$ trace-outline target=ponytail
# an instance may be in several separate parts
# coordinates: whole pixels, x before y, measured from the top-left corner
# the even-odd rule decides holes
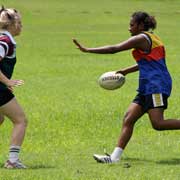
[[[139,11],[137,12],[136,12],[132,14],[132,18],[134,19],[137,24],[141,24],[141,22],[144,26],[144,31],[147,31],[151,29],[154,30],[156,28],[157,24],[156,20],[154,16],[150,16],[148,13]]]

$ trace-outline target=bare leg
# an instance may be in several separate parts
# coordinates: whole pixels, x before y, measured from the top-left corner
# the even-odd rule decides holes
[[[114,163],[119,161],[124,148],[125,148],[129,141],[132,135],[135,122],[141,117],[144,113],[141,106],[135,103],[131,103],[124,117],[123,124],[120,136],[118,140],[117,146],[115,148],[111,155],[102,155],[94,154],[93,156],[96,161],[102,163]]]
[[[154,129],[159,130],[171,130],[180,129],[180,120],[170,119],[164,120],[164,115],[163,117],[164,110],[161,108],[153,108],[155,109],[150,109],[148,112],[149,117],[151,121],[151,123]]]
[[[21,146],[21,145],[23,141],[27,124],[27,121],[24,113],[21,107],[18,103],[14,97],[11,101],[4,105],[0,107],[0,113],[8,117],[12,122],[14,127],[12,133],[11,141],[10,144],[12,145]]]
[[[127,111],[127,112],[124,117],[123,124],[120,137],[119,136],[117,147],[119,147],[123,149],[125,148],[129,141],[132,135],[135,122],[144,114],[142,110],[141,106],[135,103],[132,103],[129,107]]]
[[[0,114],[2,114],[8,117],[12,122],[14,127],[13,128],[10,145],[9,152],[9,157],[4,166],[5,168],[10,169],[15,168],[19,168],[23,169],[27,167],[23,164],[21,162],[19,159],[19,155],[21,146],[25,135],[26,125],[27,127],[27,121],[24,113],[21,107],[16,100],[15,96],[14,98],[4,105],[0,107]]]

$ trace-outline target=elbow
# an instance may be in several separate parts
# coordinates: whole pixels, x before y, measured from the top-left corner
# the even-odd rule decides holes
[[[114,54],[118,52],[119,52],[115,47],[111,47],[109,50],[110,55],[111,54]]]

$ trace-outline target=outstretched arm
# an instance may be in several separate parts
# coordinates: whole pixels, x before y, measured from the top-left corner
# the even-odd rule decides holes
[[[129,39],[118,44],[112,45],[103,46],[94,48],[90,48],[86,47],[81,44],[75,39],[73,39],[74,44],[83,52],[93,53],[104,54],[111,54],[126,50],[128,50],[134,48],[142,49],[143,50],[145,46],[143,45],[145,44],[147,40],[140,34],[141,35],[137,35],[130,38]]]

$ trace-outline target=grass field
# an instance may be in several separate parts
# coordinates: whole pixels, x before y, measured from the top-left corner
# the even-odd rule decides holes
[[[179,32],[180,6],[180,1],[176,0],[129,0],[125,1],[121,0],[94,0],[88,1],[81,0],[1,0],[1,3],[8,7],[14,7],[20,10],[23,16],[23,34],[16,39],[18,44],[17,54],[18,60],[14,74],[14,78],[25,80],[25,85],[15,90],[16,97],[24,108],[29,120],[29,124],[20,159],[30,168],[26,170],[6,170],[2,168],[7,158],[10,133],[12,126],[8,118],[0,128],[0,180],[7,180],[79,180],[176,180],[180,179],[180,131],[169,131],[159,132],[152,129],[147,116],[143,116],[137,123],[133,136],[123,155],[121,163],[114,165],[97,164],[91,156],[95,153],[111,152],[114,148],[121,128],[123,115],[136,93],[138,74],[134,73],[127,76],[126,84],[118,91],[105,91],[98,86],[97,81],[100,74],[107,71],[120,69],[134,63],[130,51],[120,53],[113,55],[106,55],[84,54],[77,50],[71,40],[73,36],[88,46],[94,46],[117,43],[129,37],[128,29],[130,16],[134,11],[141,10],[147,11],[155,16],[158,22],[156,33],[160,35],[166,45],[167,53],[167,63],[173,78],[173,88],[172,95],[169,101],[169,107],[166,113],[166,117],[180,118],[179,101],[180,77],[179,72],[180,60],[180,36]],[[129,163],[132,167],[124,168],[124,163]]]

